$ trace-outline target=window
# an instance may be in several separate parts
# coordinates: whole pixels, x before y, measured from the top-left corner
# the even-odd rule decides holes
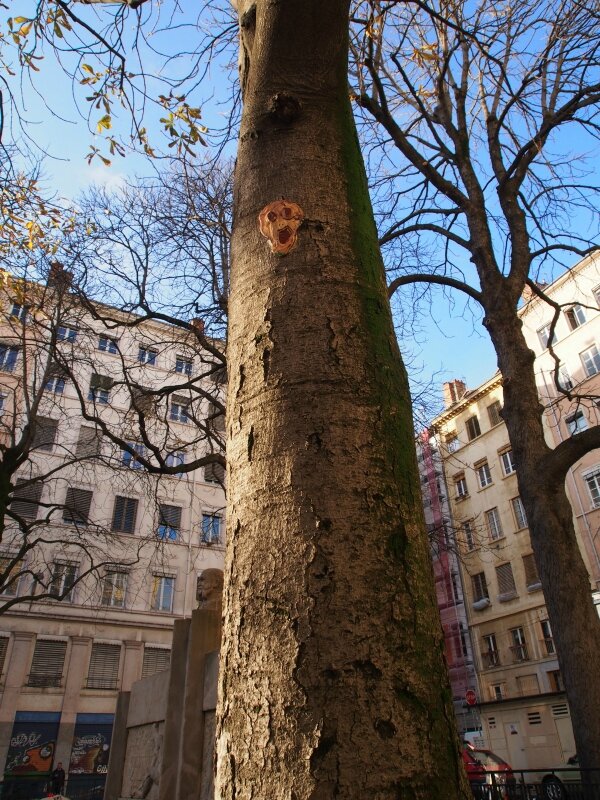
[[[547,656],[554,655],[556,652],[551,627],[548,619],[540,620],[540,624],[542,632],[542,636]]]
[[[92,376],[88,393],[88,400],[101,404],[108,404],[110,399],[110,391],[113,385],[113,381],[111,377],[94,373]]]
[[[8,646],[9,638],[8,636],[0,636],[0,676],[4,669],[4,668]]]
[[[193,367],[193,359],[180,355],[176,356],[175,370],[177,373],[184,374],[188,377],[192,375]]]
[[[586,374],[589,378],[590,377],[600,372],[600,353],[595,344],[579,354]]]
[[[66,382],[66,378],[56,375],[48,378],[44,386],[44,391],[55,394],[63,394]]]
[[[102,689],[108,689],[113,690],[117,688],[121,649],[120,644],[107,644],[94,642],[92,647],[86,684],[87,688]]]
[[[500,458],[504,475],[508,476],[516,472],[516,465],[512,449],[507,449],[500,453]]]
[[[466,549],[470,551],[474,550],[476,545],[475,542],[475,538],[472,520],[467,520],[462,523],[462,527]]]
[[[3,344],[0,344],[0,370],[11,372],[14,370],[18,356],[19,348],[15,346],[11,346]]]
[[[565,422],[570,435],[572,436],[588,428],[587,420],[582,410],[578,409],[577,411],[565,418]]]
[[[549,345],[550,333],[551,324],[549,323],[541,327],[537,332],[539,341],[542,349],[546,349]],[[556,336],[556,332],[554,332],[551,344],[554,345],[557,340]]]
[[[502,409],[501,403],[498,400],[487,406],[487,411],[489,419],[490,425],[492,427],[499,425],[502,421],[501,413]]]
[[[565,311],[565,315],[571,330],[574,330],[586,322],[585,312],[582,306],[578,304],[575,304]]]
[[[479,487],[483,489],[490,485],[492,483],[492,479],[490,469],[487,460],[475,465],[475,468],[477,476]]]
[[[461,499],[468,496],[468,489],[466,479],[464,473],[460,473],[454,477],[455,493],[456,498]]]
[[[65,658],[67,642],[55,640],[37,639],[36,642],[27,685],[38,687],[59,687],[61,684]]]
[[[215,404],[211,402],[209,405],[207,421],[213,431],[222,432],[225,430],[225,416],[222,410]]]
[[[522,627],[518,627],[510,631],[513,643],[510,649],[512,653],[514,662],[528,661],[528,654],[526,642],[523,629]]]
[[[495,507],[485,512],[485,516],[490,540],[495,541],[503,537],[503,533],[500,518],[497,507]]]
[[[135,451],[135,455],[126,450],[122,450],[121,461],[123,466],[134,469],[143,469],[143,466],[138,459],[138,456],[142,458],[146,458],[146,449],[144,445],[136,442],[128,442],[128,445]]]
[[[584,478],[589,492],[593,507],[600,507],[600,468],[591,474],[586,474]]]
[[[457,451],[459,447],[459,441],[456,433],[448,435],[445,442],[446,446],[447,453],[453,453]]]
[[[31,447],[38,450],[51,451],[54,445],[58,429],[58,420],[44,417],[36,417],[35,421],[33,437]]]
[[[176,395],[175,394],[172,399],[170,409],[169,418],[174,421],[180,422],[185,424],[189,422],[189,417],[188,412],[190,400],[186,398]]]
[[[172,576],[159,575],[155,574],[153,578],[151,598],[151,606],[152,610],[166,612],[171,612],[172,609],[175,583],[175,578]]]
[[[600,309],[600,286],[593,288],[592,293],[593,295],[597,305]]]
[[[29,306],[14,303],[11,310],[10,315],[13,318],[18,320],[23,323],[26,323],[30,308]]]
[[[102,586],[101,604],[108,607],[125,608],[126,589],[127,585],[128,574],[127,569],[117,566],[108,567],[103,579]]]
[[[73,343],[76,339],[78,331],[74,328],[66,326],[58,326],[56,330],[56,337],[57,341],[67,341]]]
[[[157,532],[158,539],[173,541],[178,539],[181,532],[181,525],[182,507],[171,505],[167,505],[159,504],[159,518]]]
[[[134,533],[138,504],[137,499],[120,496],[116,496],[115,499],[111,529],[113,531],[125,533]]]
[[[142,670],[142,678],[150,676],[168,669],[170,665],[170,661],[171,651],[168,649],[149,646],[145,646],[144,650]]]
[[[114,354],[118,354],[118,348],[116,340],[105,336],[100,336],[98,342],[98,350],[109,353]]]
[[[87,524],[89,520],[89,515],[93,493],[91,490],[86,490],[72,487],[68,487],[64,504],[63,517],[63,521],[68,523],[79,524]]]
[[[7,396],[3,394],[0,393],[0,415],[1,417],[4,413],[5,409],[5,402],[7,398]]]
[[[13,499],[10,504],[10,511],[14,514],[25,519],[33,520],[37,518],[43,487],[41,482],[30,483],[24,479],[17,479],[15,488],[12,494]]]
[[[491,685],[490,690],[493,700],[500,700],[504,699],[504,684]]]
[[[539,681],[536,674],[525,675],[517,676],[517,690],[519,695],[523,697],[539,694]],[[527,712],[528,724],[531,725],[538,725],[542,724],[541,712],[537,711]]]
[[[505,602],[517,596],[514,576],[510,562],[500,565],[495,568],[498,585],[499,594],[497,599],[501,602]]]
[[[52,579],[49,591],[50,596],[66,602],[71,602],[72,598],[71,593],[77,577],[77,565],[72,563],[59,562],[55,562],[53,566]]]
[[[522,556],[522,557],[525,574],[525,578],[526,586],[528,591],[533,591],[541,589],[541,583],[539,577],[535,560],[533,553]]]
[[[156,365],[156,361],[158,353],[158,351],[156,350],[140,346],[138,352],[138,361],[143,364],[152,365]]]
[[[223,485],[225,480],[225,468],[223,465],[216,463],[206,464],[204,468],[204,480],[207,482],[215,483]]]
[[[9,554],[0,556],[0,594],[11,597],[17,597],[20,579],[22,574],[23,560],[14,557]]]
[[[566,366],[559,367],[559,380],[558,378],[559,387],[563,390],[569,391],[569,390],[573,389],[574,385],[568,370]]]
[[[489,599],[489,594],[485,574],[484,572],[481,572],[471,576],[473,595],[475,602],[486,599]]]
[[[489,668],[498,666],[500,663],[500,659],[495,634],[491,633],[483,636],[483,642],[484,646],[482,654],[482,659],[485,667]]]
[[[203,513],[202,518],[202,535],[201,539],[204,544],[218,544],[220,541],[221,517],[213,514]]]
[[[522,530],[528,526],[524,507],[520,496],[511,499],[511,503],[516,525],[517,530]]]
[[[185,464],[185,453],[180,451],[167,454],[165,461],[166,465],[170,467],[174,467],[179,466]],[[178,477],[182,477],[186,474],[183,472],[178,472],[174,474]]]
[[[565,686],[563,678],[560,670],[554,670],[548,672],[548,677],[551,689],[551,691],[558,692],[565,692]],[[561,714],[553,714],[553,716],[564,716]],[[568,717],[568,714],[564,715]]]
[[[477,416],[472,416],[466,420],[466,426],[467,434],[469,441],[474,439],[481,435],[481,431],[479,421]]]
[[[96,428],[89,426],[81,425],[75,452],[76,457],[90,457],[100,455],[101,451],[101,434]]]

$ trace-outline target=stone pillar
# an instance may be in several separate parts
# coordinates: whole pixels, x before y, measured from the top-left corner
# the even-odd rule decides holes
[[[65,666],[65,688],[61,712],[61,718],[54,764],[61,760],[66,772],[68,771],[77,712],[79,707],[81,690],[85,683],[89,661],[90,644],[93,640],[89,637],[71,636],[70,641],[70,650],[68,662]]]
[[[122,673],[121,688],[121,692],[130,692],[133,683],[141,678],[142,671],[144,643],[137,641],[124,641],[124,660]]]
[[[121,691],[118,696],[109,760],[104,796],[104,800],[116,800],[120,797],[127,745],[127,722],[131,695],[129,691]]]
[[[21,689],[26,682],[31,662],[36,637],[34,633],[24,632],[17,632],[13,635],[9,661],[6,672],[5,688],[0,703],[0,766],[3,771],[6,760],[15,714],[18,709],[20,699]]]

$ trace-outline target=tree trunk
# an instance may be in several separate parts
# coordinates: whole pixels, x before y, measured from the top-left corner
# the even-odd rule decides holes
[[[260,0],[239,10],[244,45],[241,61],[245,99],[236,173],[229,344],[228,451],[228,542],[224,640],[222,649],[217,752],[217,797],[221,799],[296,800],[342,798],[454,800],[468,795],[459,756],[418,483],[408,387],[395,340],[374,223],[348,97],[347,78],[348,0],[287,0],[286,4]],[[264,205],[283,197],[300,205],[305,215],[295,249],[285,256],[274,255],[259,231],[257,217]]]
[[[542,424],[543,409],[538,398],[534,372],[534,353],[528,348],[510,298],[505,297],[503,303],[497,299],[493,309],[486,312],[486,323],[498,355],[498,364],[503,377],[504,406],[503,414],[516,462],[519,490],[526,511],[533,548],[569,702],[580,766],[589,768],[598,766],[598,744],[600,740],[600,682],[597,677],[600,660],[600,620],[592,600],[590,581],[576,538],[571,507],[566,494],[564,480],[551,481],[542,465],[552,458],[552,449],[546,444]],[[594,778],[600,779],[600,771]]]

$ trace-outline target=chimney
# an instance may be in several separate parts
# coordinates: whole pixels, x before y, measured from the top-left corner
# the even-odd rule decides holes
[[[205,328],[205,323],[203,319],[199,318],[195,318],[191,320],[191,325],[198,330],[200,334],[204,334]]]
[[[444,408],[448,408],[461,400],[465,396],[467,389],[466,385],[463,380],[456,379],[449,382],[445,382],[443,385]]]

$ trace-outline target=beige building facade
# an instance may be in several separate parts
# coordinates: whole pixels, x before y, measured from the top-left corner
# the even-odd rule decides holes
[[[35,414],[36,433],[16,477],[17,487],[1,543],[0,566],[4,574],[0,599],[5,608],[0,620],[0,761],[6,781],[20,777],[39,782],[61,760],[67,774],[70,798],[93,786],[99,793],[106,775],[118,691],[128,691],[134,681],[168,668],[174,620],[189,617],[196,606],[196,582],[208,570],[222,570],[225,544],[223,468],[212,461],[186,473],[185,466],[219,449],[222,422],[211,399],[222,395],[222,380],[216,380],[213,354],[201,351],[187,335],[167,324],[145,321],[131,325],[133,318],[114,309],[81,308],[74,299],[56,298],[5,280],[0,305],[0,431],[4,457],[22,441],[22,433]],[[152,472],[162,463],[180,469],[165,477]],[[8,564],[17,578],[6,579]]]
[[[475,653],[483,742],[518,769],[562,766],[575,751],[569,711],[549,621],[531,547],[526,516],[518,493],[516,465],[502,417],[502,376],[498,373],[471,392],[458,380],[445,384],[445,409],[432,423],[442,454],[463,583],[468,622]],[[529,294],[520,312],[526,337],[536,356],[537,385],[545,411],[546,436],[554,446],[566,437],[598,422],[598,394],[600,366],[600,259],[590,256],[549,286],[540,287],[555,305]],[[573,509],[580,546],[590,573],[591,592],[599,588],[600,474],[600,450],[589,454],[570,471],[566,485]]]

